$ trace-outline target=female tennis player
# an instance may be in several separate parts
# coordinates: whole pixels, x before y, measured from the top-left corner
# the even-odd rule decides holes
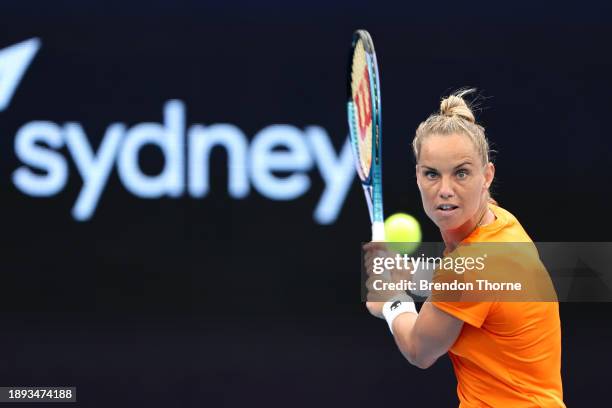
[[[457,392],[461,407],[564,407],[560,369],[561,347],[560,322],[557,302],[511,302],[477,301],[471,302],[435,301],[430,297],[418,313],[411,298],[404,291],[401,296],[387,302],[367,302],[368,311],[375,316],[386,319],[402,354],[412,364],[423,369],[430,367],[440,356],[448,352],[458,381]],[[440,230],[445,246],[444,255],[451,254],[460,244],[486,242],[532,242],[515,217],[492,200],[489,189],[494,177],[495,169],[489,158],[490,151],[483,127],[477,124],[471,109],[463,98],[468,90],[451,95],[442,101],[439,113],[433,114],[418,126],[413,142],[418,186],[425,212]],[[373,242],[366,245],[366,258],[370,259],[384,249],[384,244]],[[534,263],[527,269],[542,267]]]

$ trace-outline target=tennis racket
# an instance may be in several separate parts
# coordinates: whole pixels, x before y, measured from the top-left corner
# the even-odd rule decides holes
[[[373,43],[370,34],[364,30],[357,30],[353,35],[348,71],[348,100],[347,107],[351,144],[353,149],[355,166],[363,187],[369,212],[372,228],[372,241],[385,241],[382,189],[382,137],[381,102],[378,67]]]

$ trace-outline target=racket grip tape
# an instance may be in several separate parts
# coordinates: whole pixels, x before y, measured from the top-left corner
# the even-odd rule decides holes
[[[385,231],[384,222],[376,221],[372,223],[372,241],[385,241]]]

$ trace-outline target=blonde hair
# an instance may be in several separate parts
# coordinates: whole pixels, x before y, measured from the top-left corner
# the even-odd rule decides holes
[[[440,111],[431,115],[418,126],[412,145],[415,158],[418,164],[421,148],[424,140],[430,135],[435,134],[439,135],[462,134],[468,137],[472,142],[476,149],[477,153],[481,160],[483,166],[489,163],[491,150],[486,136],[484,127],[476,123],[475,117],[469,104],[464,100],[463,96],[467,94],[475,92],[475,89],[464,89],[458,91],[443,99],[440,104]],[[495,204],[498,204],[491,197],[489,192],[489,201]]]

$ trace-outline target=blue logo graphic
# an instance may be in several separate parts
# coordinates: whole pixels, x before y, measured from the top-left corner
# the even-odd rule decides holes
[[[14,94],[24,74],[41,45],[40,40],[36,38],[33,38],[0,50],[0,112],[7,109]]]

